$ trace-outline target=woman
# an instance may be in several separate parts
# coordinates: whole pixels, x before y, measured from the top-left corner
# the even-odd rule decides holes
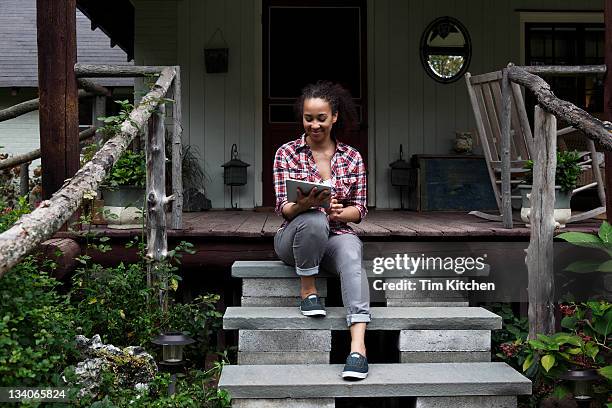
[[[366,325],[370,320],[368,277],[361,270],[362,243],[347,223],[352,222],[359,223],[366,214],[366,173],[362,158],[357,150],[337,140],[336,135],[357,125],[356,110],[349,92],[340,86],[326,81],[320,81],[304,88],[301,96],[296,103],[296,110],[303,123],[304,133],[301,137],[280,147],[276,153],[273,171],[276,197],[276,212],[284,217],[285,221],[275,236],[275,250],[280,259],[286,263],[295,266],[297,274],[301,277],[301,313],[307,316],[325,316],[325,309],[321,303],[315,285],[315,279],[320,267],[340,275],[343,303],[347,310],[347,324],[350,328],[351,338],[351,349],[341,376],[347,379],[363,379],[369,374],[364,340]],[[318,193],[315,187],[305,196],[299,189],[297,202],[288,202],[285,181],[289,178],[325,184],[331,187],[331,198],[326,190]],[[329,201],[328,209],[322,206]]]

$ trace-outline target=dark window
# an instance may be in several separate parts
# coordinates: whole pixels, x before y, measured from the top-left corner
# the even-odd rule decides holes
[[[529,23],[525,25],[526,37],[525,57],[526,65],[599,65],[604,64],[604,35],[605,29],[603,24],[591,23]],[[542,76],[550,84],[555,95],[562,99],[569,101],[593,114],[601,113],[603,109],[603,75],[557,76]],[[527,103],[530,108],[528,113],[532,117],[535,100],[532,94],[527,92]]]
[[[269,56],[274,59],[269,63],[269,98],[297,98],[305,85],[323,79],[341,83],[348,88],[354,98],[361,98],[360,81],[360,71],[354,67],[360,67],[360,8],[353,7],[269,7]],[[326,23],[341,20],[341,24]]]

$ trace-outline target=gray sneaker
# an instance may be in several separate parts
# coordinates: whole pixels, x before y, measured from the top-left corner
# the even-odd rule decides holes
[[[316,294],[312,294],[301,300],[300,305],[300,309],[301,313],[305,316],[326,316],[326,311],[320,300],[319,296]]]

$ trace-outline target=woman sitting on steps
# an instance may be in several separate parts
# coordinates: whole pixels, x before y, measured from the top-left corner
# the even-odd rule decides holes
[[[305,133],[298,139],[284,144],[277,150],[273,169],[276,198],[276,212],[284,217],[285,221],[274,237],[275,252],[283,262],[295,266],[296,272],[301,278],[301,313],[307,316],[325,316],[326,312],[318,296],[314,281],[320,267],[340,275],[343,303],[347,310],[347,324],[350,328],[351,338],[351,349],[342,374],[344,379],[364,379],[369,373],[364,339],[366,326],[370,321],[369,290],[367,278],[361,267],[362,255],[362,243],[347,223],[352,222],[359,223],[366,214],[366,171],[361,156],[357,150],[339,141],[337,137],[358,125],[356,110],[350,93],[339,85],[323,80],[305,87],[296,104],[296,110],[302,121]],[[286,179],[296,179],[331,186],[331,198],[327,190],[318,193],[314,187],[306,196],[299,189],[297,202],[288,202],[285,184]],[[331,203],[327,209],[322,206],[327,202]]]

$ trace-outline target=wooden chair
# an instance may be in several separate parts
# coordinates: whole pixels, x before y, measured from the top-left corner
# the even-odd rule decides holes
[[[502,94],[501,89],[502,71],[498,71],[480,75],[472,76],[468,71],[465,75],[468,91],[474,115],[480,142],[482,146],[495,197],[501,214],[502,210],[501,173],[501,128]],[[524,167],[527,161],[534,157],[534,141],[528,118],[522,93],[519,85],[512,83],[511,92],[512,103],[511,120],[510,156],[511,162],[511,182],[512,188],[523,181],[525,173]],[[596,185],[601,206],[593,210],[573,216],[569,222],[573,222],[591,218],[605,212],[605,195],[600,166],[603,162],[603,155],[596,151],[594,143],[591,139],[585,137],[587,150],[581,153],[582,160],[580,164],[584,172],[590,172],[592,182],[579,187],[572,191],[572,195]],[[471,214],[490,220],[501,221],[501,215],[492,215],[473,210]],[[567,135],[576,134],[576,129],[570,127],[558,130],[557,136],[561,138]],[[566,145],[560,138],[559,145],[562,149]]]

